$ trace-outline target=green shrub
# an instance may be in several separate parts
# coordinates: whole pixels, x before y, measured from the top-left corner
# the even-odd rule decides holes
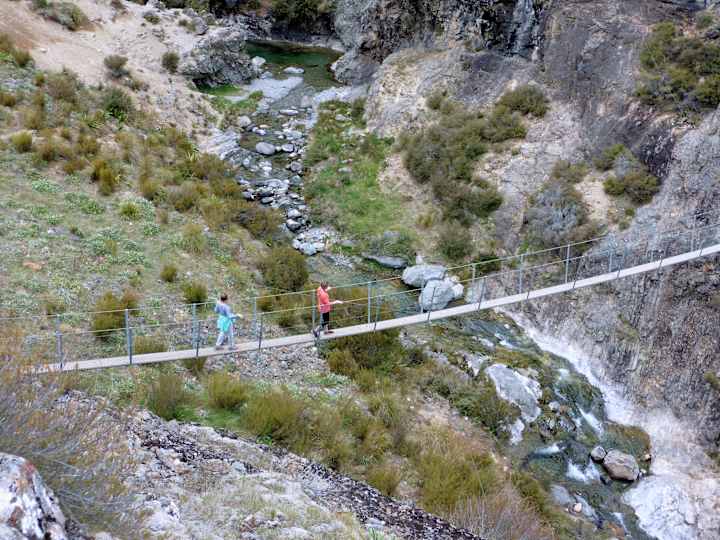
[[[132,201],[127,200],[122,202],[119,206],[119,214],[123,217],[129,220],[133,221],[138,219],[142,216],[142,212],[140,207],[136,203]]]
[[[576,184],[582,182],[589,172],[587,165],[584,163],[578,163],[574,164],[564,160],[558,160],[555,164],[551,173],[551,177],[555,180],[569,184]]]
[[[297,27],[304,27],[312,25],[322,18],[329,18],[334,11],[335,5],[334,1],[318,0],[273,0],[272,5],[272,12],[275,19],[288,26]]]
[[[98,190],[101,195],[107,196],[115,192],[121,181],[121,177],[112,164],[106,160],[101,158],[99,158],[93,161],[93,169],[91,173],[91,180],[98,183]]]
[[[102,101],[102,107],[109,115],[120,121],[125,121],[131,119],[135,112],[135,108],[133,102],[132,97],[120,88],[112,86],[106,89],[103,94]]]
[[[639,169],[628,172],[625,176],[620,178],[612,177],[607,179],[604,183],[604,189],[607,194],[614,196],[619,196],[626,195],[634,204],[641,205],[649,203],[660,188],[660,184],[658,179],[643,169]]]
[[[161,338],[150,336],[136,336],[133,341],[133,353],[138,355],[142,354],[146,354],[164,352],[167,350],[167,346]]]
[[[615,144],[605,149],[595,160],[595,167],[601,171],[608,171],[614,166],[618,157],[624,154],[627,155],[631,152],[622,144]]]
[[[204,371],[207,358],[205,357],[198,357],[196,358],[191,358],[183,360],[183,365],[185,368],[187,370],[195,376],[199,378]]]
[[[341,349],[337,349],[329,352],[326,359],[330,371],[343,375],[353,377],[358,370],[358,366],[349,350]]]
[[[173,51],[168,51],[163,54],[161,62],[163,67],[170,73],[176,73],[179,63],[179,54]]]
[[[18,49],[14,49],[11,55],[16,65],[21,68],[25,67],[32,61],[32,57],[28,51]]]
[[[440,109],[445,99],[445,95],[444,91],[438,90],[440,91],[434,91],[426,100],[426,104],[429,109],[436,111]]]
[[[714,22],[714,18],[711,12],[700,12],[696,17],[696,27],[700,30],[706,29],[711,26]]]
[[[198,254],[202,254],[207,250],[208,242],[202,226],[195,223],[188,223],[183,227],[182,234],[182,245],[185,250],[191,253]]]
[[[550,107],[547,99],[541,89],[535,86],[525,85],[504,94],[500,99],[498,104],[511,110],[519,112],[526,115],[531,114],[539,118],[545,116]]]
[[[252,433],[257,436],[291,448],[304,444],[302,439],[307,436],[306,413],[308,406],[305,400],[292,394],[287,388],[283,387],[253,393],[246,405],[243,422],[246,428]]]
[[[160,18],[156,13],[152,12],[146,12],[143,14],[143,18],[151,24],[155,25],[159,23],[160,22]]]
[[[475,448],[471,440],[448,429],[438,429],[425,436],[418,455],[415,459],[420,481],[422,507],[430,512],[437,513],[451,512],[460,502],[476,496],[481,496],[496,489],[498,482],[495,472],[493,459],[488,453]]]
[[[699,102],[706,107],[716,108],[720,103],[720,75],[711,75],[704,79],[697,87],[695,94]]]
[[[720,378],[713,372],[709,371],[704,373],[704,380],[708,383],[718,392],[720,392]]]
[[[203,187],[197,182],[188,181],[179,186],[173,186],[167,189],[167,201],[179,212],[185,212],[197,207],[199,201],[202,197],[204,192]]]
[[[540,483],[528,474],[522,471],[514,471],[511,475],[511,481],[514,487],[529,504],[540,514],[544,517],[552,517],[553,513],[553,504],[549,496]]]
[[[13,146],[17,152],[24,153],[31,151],[33,142],[33,138],[30,132],[25,131],[14,134],[10,139]]]
[[[33,6],[40,14],[49,19],[59,23],[72,31],[89,26],[89,19],[79,7],[71,2],[52,2],[44,0],[34,0]]]
[[[11,108],[17,104],[17,97],[13,94],[2,91],[0,91],[0,105]]]
[[[188,304],[204,304],[207,300],[207,289],[205,285],[198,282],[190,281],[183,284],[182,288],[185,301]]]
[[[402,479],[402,470],[397,466],[384,461],[384,463],[376,464],[369,468],[366,477],[369,484],[385,495],[391,497],[395,495],[397,487]]]
[[[441,229],[438,241],[439,250],[446,258],[452,261],[461,261],[472,255],[473,245],[472,236],[467,228],[462,226],[458,223],[448,223]]]
[[[129,58],[119,55],[114,54],[108,56],[104,58],[104,64],[109,73],[112,78],[120,78],[128,74],[126,67],[127,62]]]
[[[289,247],[281,246],[272,249],[264,258],[259,265],[265,282],[268,286],[285,291],[297,291],[301,290],[308,280],[309,276],[305,257],[295,249]]]
[[[124,330],[125,326],[125,310],[133,310],[137,308],[138,302],[138,297],[133,291],[128,289],[119,297],[110,291],[103,294],[96,302],[93,309],[94,313],[92,319],[92,329],[98,339],[108,339],[114,335],[118,335],[118,330]]]
[[[207,383],[207,389],[209,402],[211,406],[219,409],[234,410],[246,403],[249,397],[250,391],[249,385],[235,376],[227,372],[222,371],[213,373],[209,376]]]
[[[187,391],[182,377],[178,374],[170,372],[162,373],[147,387],[146,402],[146,406],[154,413],[164,419],[170,420],[179,418],[183,408],[189,405],[190,399],[189,391]]]
[[[178,274],[178,269],[175,265],[170,263],[164,264],[160,274],[161,280],[167,283],[172,283],[176,281]]]
[[[75,74],[67,70],[57,73],[51,73],[46,76],[45,87],[48,94],[55,99],[65,101],[71,103],[76,103],[78,98],[77,94],[80,87],[80,82]]]

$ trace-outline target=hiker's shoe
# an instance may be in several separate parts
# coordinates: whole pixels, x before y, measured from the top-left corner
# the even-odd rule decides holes
[[[214,350],[215,349],[217,351],[223,350],[224,348],[224,346],[215,346]]]
[[[311,330],[313,335],[316,339],[319,339],[320,335],[319,329],[315,328]]]
[[[330,330],[328,330],[324,333],[327,334],[334,334],[334,331]]]

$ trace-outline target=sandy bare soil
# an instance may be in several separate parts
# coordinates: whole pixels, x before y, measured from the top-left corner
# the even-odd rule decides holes
[[[160,119],[187,129],[203,129],[205,123],[203,109],[207,108],[204,97],[192,89],[182,76],[169,74],[161,66],[161,58],[164,52],[171,50],[181,53],[190,49],[199,38],[177,24],[182,16],[180,10],[155,11],[160,15],[160,24],[152,25],[141,16],[152,8],[123,1],[126,12],[120,13],[110,5],[110,0],[77,0],[73,2],[90,18],[91,24],[87,29],[72,32],[56,22],[47,20],[32,11],[28,1],[0,0],[0,33],[9,34],[17,45],[30,50],[37,66],[43,70],[57,71],[66,68],[76,72],[85,83],[95,85],[108,82],[103,60],[107,55],[118,54],[128,57],[127,66],[136,78],[148,84],[148,90],[135,92],[138,103],[144,107],[157,112]]]

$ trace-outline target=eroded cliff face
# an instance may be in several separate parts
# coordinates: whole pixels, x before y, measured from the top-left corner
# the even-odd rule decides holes
[[[711,113],[696,127],[641,104],[634,96],[639,73],[639,50],[654,24],[666,20],[686,22],[695,10],[713,6],[715,2],[643,0],[563,0],[527,8],[527,1],[512,2],[488,2],[476,4],[474,17],[482,23],[456,25],[463,16],[451,14],[439,33],[452,40],[436,40],[431,48],[419,38],[410,43],[407,32],[426,32],[428,20],[416,12],[410,24],[399,14],[380,17],[370,36],[360,35],[358,49],[375,62],[383,61],[372,82],[368,100],[368,126],[389,135],[426,122],[425,98],[439,87],[468,105],[481,106],[491,103],[508,88],[528,82],[542,86],[553,103],[550,114],[530,126],[528,136],[508,154],[487,156],[480,165],[481,176],[496,183],[506,200],[494,217],[494,232],[508,253],[519,246],[527,201],[547,179],[557,159],[590,160],[609,144],[624,143],[664,183],[652,203],[639,209],[628,230],[615,232],[617,243],[652,240],[658,231],[676,228],[686,214],[718,209],[720,190],[716,177],[720,166],[720,113]],[[705,379],[705,373],[720,371],[720,308],[716,307],[720,285],[715,262],[711,259],[569,296],[561,296],[520,308],[544,331],[579,346],[598,359],[603,374],[624,387],[631,398],[645,404],[672,408],[674,413],[697,424],[710,447],[720,443],[720,396]],[[512,16],[524,10],[532,24],[514,24]],[[483,39],[481,48],[466,46],[469,39]],[[448,8],[448,2],[436,2],[435,15]],[[459,35],[445,32],[450,27],[460,28]],[[512,36],[525,35],[524,41],[511,41]],[[400,28],[394,33],[387,30],[393,25]],[[384,2],[384,10],[397,5]],[[367,9],[364,21],[374,12]],[[379,2],[368,2],[379,10]]]

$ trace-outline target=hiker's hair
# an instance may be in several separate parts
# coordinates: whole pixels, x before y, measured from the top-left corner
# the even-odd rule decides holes
[[[224,302],[228,300],[228,295],[224,293],[222,295],[221,293],[220,299],[223,303]]]
[[[327,281],[322,281],[320,284],[320,286],[324,289],[328,288],[329,285]]]

